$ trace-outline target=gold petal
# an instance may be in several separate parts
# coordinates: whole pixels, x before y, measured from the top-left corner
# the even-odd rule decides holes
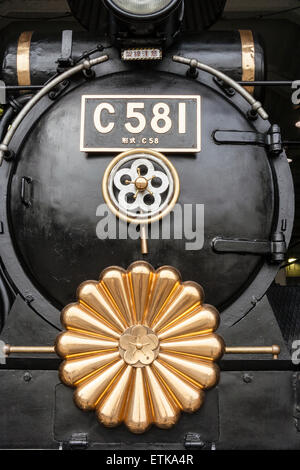
[[[187,335],[204,334],[209,332],[214,331],[218,328],[219,322],[219,314],[217,310],[210,305],[205,304],[201,307],[199,307],[186,316],[173,323],[157,334],[160,340],[182,336]]]
[[[116,352],[102,353],[90,356],[86,356],[82,358],[69,360],[62,363],[59,370],[60,379],[67,385],[70,386],[77,385],[79,381],[84,380],[88,376],[98,370],[119,359],[120,357],[119,353],[117,350]]]
[[[120,336],[119,344],[122,349],[126,350],[130,349],[134,349],[135,350],[136,346],[135,348],[136,337],[128,334],[127,334]]]
[[[147,335],[147,330],[144,326],[140,325],[137,325],[133,327],[131,333],[135,338],[136,341],[137,337],[143,337]]]
[[[127,364],[134,365],[139,360],[141,351],[139,351],[135,348],[128,350],[126,350],[124,355],[124,359]]]
[[[85,381],[77,388],[74,394],[74,399],[77,406],[85,410],[89,410],[94,409],[115,380],[118,378],[118,375],[124,366],[124,360],[119,360],[118,362],[108,366],[106,369],[102,370],[98,373]]]
[[[176,399],[180,402],[182,409],[186,412],[192,413],[199,409],[202,405],[204,401],[205,393],[199,388],[189,383],[184,379],[177,374],[173,372],[165,366],[159,361],[155,361],[153,364],[153,368],[159,375],[161,379],[169,389],[171,393],[175,395]]]
[[[179,317],[187,315],[193,309],[194,309],[203,303],[204,295],[202,287],[198,284],[191,281],[189,281],[182,284],[181,288],[177,289],[177,293],[175,297],[170,300],[162,311],[159,320],[153,322],[152,328],[155,332],[159,332],[163,327],[167,327],[175,321],[179,319]]]
[[[100,279],[101,283],[104,287],[109,297],[126,321],[129,326],[133,325],[134,321],[133,309],[131,304],[130,293],[130,289],[127,276],[127,272],[123,269],[118,267],[109,267],[101,273]]]
[[[209,335],[204,335],[186,338],[169,340],[165,340],[161,341],[160,346],[160,351],[165,352],[172,352],[184,354],[189,354],[195,356],[200,356],[207,359],[216,360],[220,358],[224,353],[225,349],[225,345],[223,339],[219,336],[215,334],[207,334]]]
[[[149,335],[145,338],[145,342],[147,342],[150,348],[153,350],[157,348],[159,344],[159,341],[157,336],[152,334],[147,334]]]
[[[100,284],[95,281],[90,281],[80,285],[77,292],[77,295],[81,302],[85,303],[89,307],[97,313],[101,315],[119,331],[123,332],[128,326],[123,318],[122,320],[119,313],[114,306],[110,301],[106,293],[104,288]]]
[[[143,350],[137,352],[139,353],[138,356],[141,363],[145,365],[147,364],[151,364],[153,361],[155,357],[155,355],[152,349],[148,347],[144,347]]]
[[[196,358],[191,357],[185,358],[181,356],[168,353],[160,353],[158,357],[164,363],[170,366],[173,371],[181,373],[188,380],[193,382],[197,385],[204,389],[210,388],[216,385],[219,379],[219,368],[215,363],[211,362],[206,362]]]
[[[166,429],[174,425],[177,421],[179,417],[180,413],[180,409],[172,397],[167,391],[161,384],[149,366],[147,366],[144,368],[148,387],[148,393],[150,394],[152,407],[153,421],[157,426],[161,428]]]
[[[161,311],[165,305],[171,298],[175,293],[176,289],[179,287],[181,280],[180,274],[175,268],[168,266],[164,266],[156,271],[153,284],[150,295],[148,310],[144,320],[147,325],[151,327],[153,321],[156,317],[158,318]]]
[[[115,350],[118,346],[118,341],[106,339],[98,338],[93,336],[75,332],[68,331],[59,335],[56,340],[55,351],[62,357],[73,355],[78,355],[91,352],[110,350]]]
[[[149,299],[149,295],[154,274],[152,266],[148,263],[139,261],[130,265],[128,269],[129,280],[133,302],[135,310],[136,319],[135,320],[136,323],[142,323]]]
[[[127,405],[128,407],[124,422],[131,432],[138,434],[145,432],[149,428],[151,424],[151,413],[149,407],[147,394],[146,392],[142,368],[136,368],[133,373],[133,378],[131,390],[128,396]]]
[[[98,405],[96,413],[100,421],[106,426],[110,427],[114,427],[118,425],[122,422],[124,415],[124,409],[126,404],[130,386],[130,382],[132,375],[133,369],[129,366],[124,369],[119,379],[115,384],[113,384],[112,388],[105,397]]]
[[[71,329],[83,330],[91,333],[98,334],[102,336],[111,337],[117,339],[120,337],[120,334],[110,325],[102,318],[97,314],[86,308],[78,303],[69,304],[62,312],[61,319],[62,324],[68,329],[73,328]]]

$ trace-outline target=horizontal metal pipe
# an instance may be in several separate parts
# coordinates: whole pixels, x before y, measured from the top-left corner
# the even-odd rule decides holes
[[[299,147],[300,145],[300,141],[284,141],[282,142],[284,146],[295,147]]]
[[[225,353],[228,354],[272,354],[274,359],[277,359],[280,352],[281,351],[279,346],[277,345],[273,345],[271,346],[252,346],[254,347],[248,346],[226,347],[225,349]]]
[[[26,86],[12,85],[7,85],[9,86],[4,86],[0,87],[0,89],[3,88],[7,91],[20,91],[24,90],[29,91],[37,91],[43,88],[44,85],[30,85]]]
[[[267,80],[263,81],[239,81],[235,82],[242,86],[286,86],[291,87],[294,82],[295,81],[270,81]]]
[[[39,354],[50,354],[55,353],[55,347],[53,346],[15,346],[5,345],[4,350],[5,354],[8,355],[13,353],[30,354],[28,353]]]
[[[271,81],[266,80],[262,81],[237,81],[236,83],[242,86],[247,86],[272,87],[291,87],[294,82],[295,81]],[[1,87],[0,88],[5,88],[6,91],[10,92],[26,90],[27,91],[37,91],[43,88],[45,86],[43,85],[32,85],[26,86],[12,85],[8,85],[4,87]]]
[[[271,346],[247,346],[225,347],[225,354],[270,354],[277,358],[281,351],[279,345],[273,345]],[[55,346],[13,346],[6,344],[4,347],[4,351],[5,355],[8,355],[14,353],[29,354],[27,353],[36,354],[51,354],[55,353]]]

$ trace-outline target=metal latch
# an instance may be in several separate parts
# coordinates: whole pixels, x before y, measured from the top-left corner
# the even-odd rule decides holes
[[[249,131],[227,130],[216,130],[213,134],[214,139],[217,144],[248,145],[253,145],[264,146],[271,155],[279,155],[283,150],[284,143],[282,139],[280,127],[275,124],[270,127],[269,131],[265,134]]]
[[[7,103],[6,96],[6,87],[4,81],[0,80],[0,105],[2,105]]]
[[[277,155],[281,154],[283,150],[283,145],[280,126],[273,124],[266,135],[265,140],[265,144],[270,154]]]
[[[194,450],[201,449],[205,446],[205,442],[202,439],[200,434],[190,432],[186,434],[184,441],[184,447],[187,449],[192,449]]]
[[[211,243],[213,250],[217,253],[235,253],[259,255],[270,255],[270,261],[274,263],[282,263],[285,259],[287,248],[285,238],[283,232],[275,232],[272,236],[270,241],[268,240],[233,239],[224,238],[219,236],[214,238]]]
[[[21,178],[21,200],[23,204],[27,207],[30,207],[32,204],[32,198],[33,192],[32,185],[33,181],[31,177],[26,176]]]
[[[88,441],[88,437],[86,433],[73,433],[70,438],[69,441],[65,441],[61,446],[61,450],[82,450],[87,449],[89,444]]]
[[[61,72],[68,68],[73,66],[74,62],[72,57],[73,41],[73,31],[71,30],[64,30],[62,33],[62,44],[61,57],[59,57],[57,61],[58,65],[58,72]]]

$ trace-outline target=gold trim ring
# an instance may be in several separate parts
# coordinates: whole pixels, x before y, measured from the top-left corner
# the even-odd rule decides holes
[[[30,52],[31,42],[33,31],[24,31],[20,36],[18,41],[17,52],[17,68],[18,86],[27,86],[31,85],[30,64]]]
[[[105,202],[112,213],[123,221],[139,225],[153,223],[160,220],[168,214],[169,214],[174,207],[179,197],[180,191],[180,183],[178,174],[175,168],[168,158],[161,153],[151,149],[137,148],[139,149],[131,149],[120,154],[112,160],[105,171],[102,182],[102,191]],[[139,154],[146,154],[156,158],[161,161],[169,170],[173,179],[173,193],[171,199],[166,207],[157,215],[138,219],[132,217],[119,210],[113,202],[110,196],[108,188],[109,184],[109,180],[111,173],[114,168],[121,160],[134,155],[138,158]]]
[[[241,40],[242,52],[242,81],[255,81],[255,45],[253,33],[251,30],[239,30]],[[249,86],[244,88],[251,94],[255,93],[254,92],[254,86]]]

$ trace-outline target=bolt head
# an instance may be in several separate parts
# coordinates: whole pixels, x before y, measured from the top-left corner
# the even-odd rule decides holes
[[[143,177],[138,177],[135,182],[135,185],[138,190],[143,191],[147,188],[148,184],[148,181]]]
[[[23,378],[25,382],[30,382],[32,378],[32,376],[30,372],[25,372]]]
[[[249,375],[251,374],[245,373],[242,377],[244,382],[247,383],[251,383],[253,380],[253,376]]]

